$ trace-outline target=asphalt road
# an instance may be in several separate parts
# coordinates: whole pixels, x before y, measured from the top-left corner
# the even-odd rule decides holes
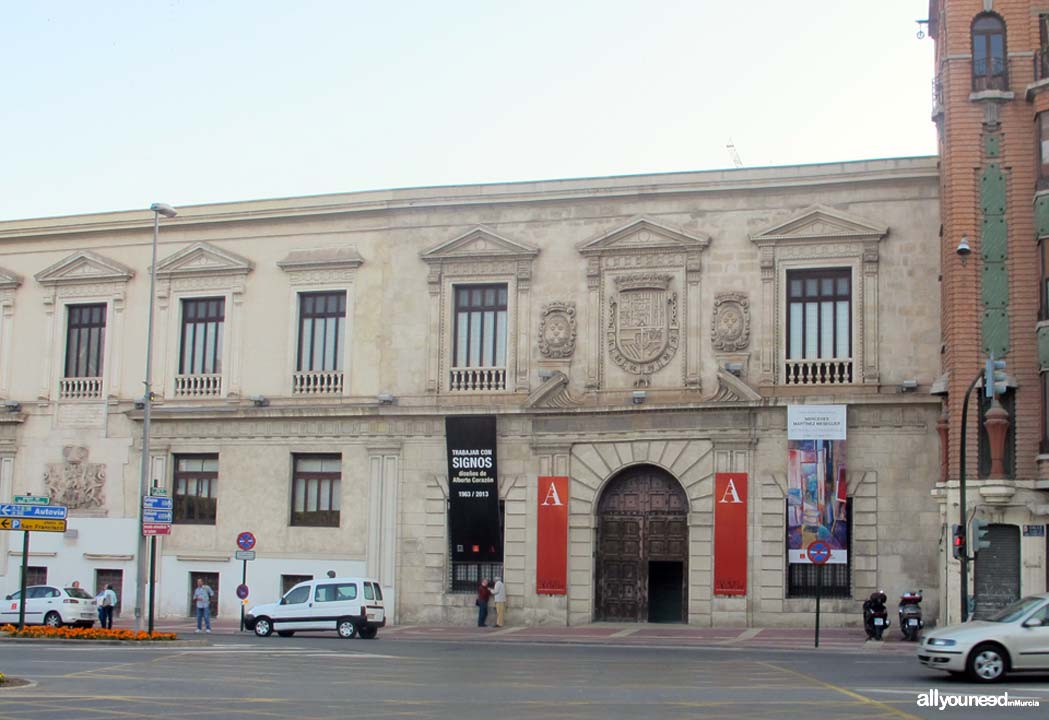
[[[208,646],[186,647],[18,643],[0,640],[0,672],[34,681],[34,688],[0,689],[0,720],[89,718],[98,720],[138,718],[355,718],[526,719],[763,718],[1004,718],[1045,717],[1049,702],[1049,675],[1016,677],[993,687],[971,685],[921,668],[913,657],[805,650],[577,645],[487,641],[340,640],[332,635],[258,638],[246,636],[210,636]],[[1041,708],[920,709],[916,696],[935,687],[942,694],[986,693],[1041,700]]]

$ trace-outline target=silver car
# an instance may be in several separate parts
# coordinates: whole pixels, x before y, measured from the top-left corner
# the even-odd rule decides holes
[[[948,626],[925,634],[918,649],[918,659],[924,666],[958,675],[967,674],[973,680],[979,682],[996,682],[1010,672],[1033,671],[1049,671],[1049,592],[1026,597],[1005,608],[986,620]]]

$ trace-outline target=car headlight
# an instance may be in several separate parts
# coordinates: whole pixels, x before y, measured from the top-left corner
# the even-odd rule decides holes
[[[958,643],[953,639],[941,638],[931,638],[927,640],[927,645],[932,646],[936,646],[945,647],[954,646]]]

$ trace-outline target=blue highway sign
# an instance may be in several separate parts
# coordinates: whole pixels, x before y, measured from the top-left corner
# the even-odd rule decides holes
[[[22,504],[0,504],[0,517],[16,517],[39,518],[64,519],[67,517],[67,508],[63,506],[28,505]]]
[[[172,498],[155,496],[145,496],[143,499],[143,508],[147,509],[166,510],[173,510],[173,502]]]
[[[170,510],[159,510],[144,508],[143,511],[143,522],[148,523],[171,523],[173,520],[173,512]]]

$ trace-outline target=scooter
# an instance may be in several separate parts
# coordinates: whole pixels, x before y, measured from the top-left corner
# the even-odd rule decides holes
[[[917,641],[919,633],[924,626],[920,604],[923,598],[921,590],[904,592],[900,598],[898,611],[901,631],[905,640]]]
[[[890,623],[886,606],[887,596],[884,592],[876,591],[863,603],[864,626],[868,639],[880,641],[885,630],[889,627]]]

